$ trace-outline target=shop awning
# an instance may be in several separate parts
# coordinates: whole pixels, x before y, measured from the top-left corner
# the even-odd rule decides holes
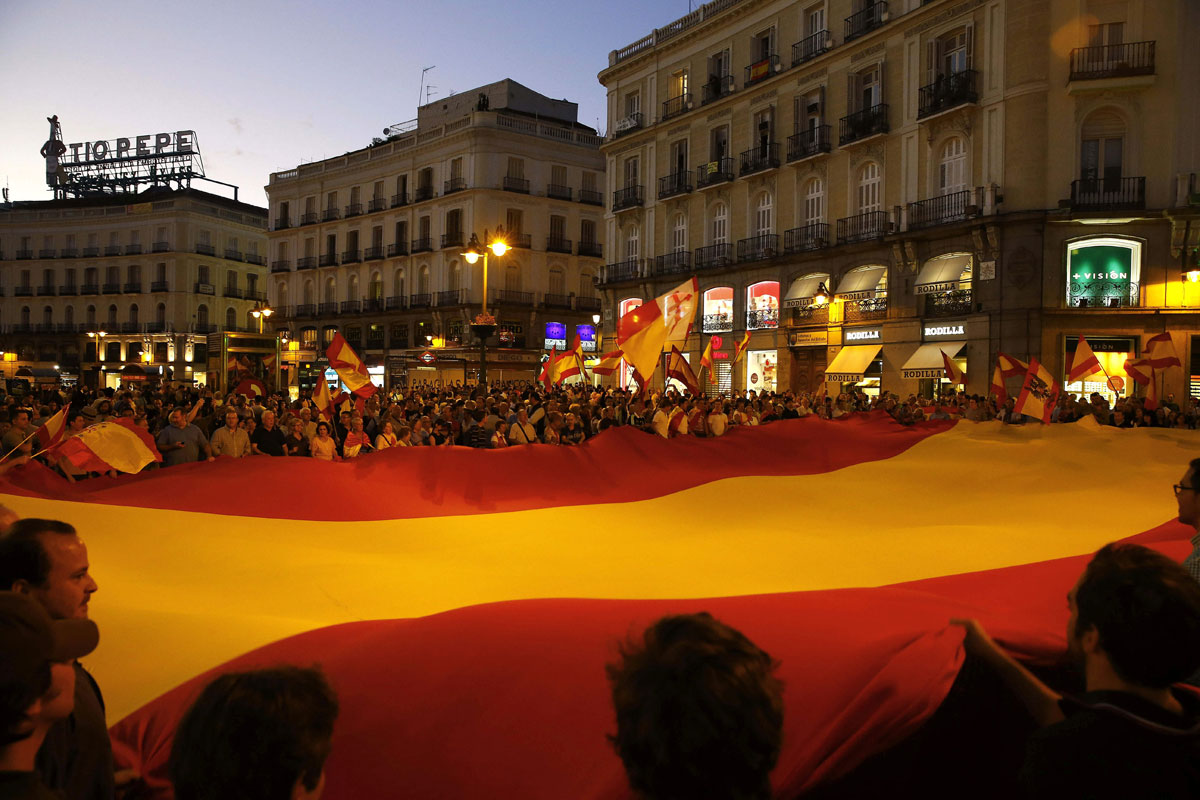
[[[902,367],[902,378],[908,379],[919,378],[939,378],[944,376],[945,369],[942,354],[943,350],[950,358],[955,358],[965,345],[965,341],[945,341],[921,345]]]
[[[875,290],[887,268],[883,266],[857,270],[846,274],[840,282],[836,297],[843,300],[859,300],[875,297]]]
[[[39,368],[21,367],[15,372],[14,377],[18,378],[31,379],[40,382],[57,382],[60,377],[59,371],[48,368]]]
[[[821,283],[826,283],[826,289],[830,290],[830,277],[825,274],[813,274],[798,278],[792,283],[784,299],[783,307],[806,307],[812,305],[813,298],[816,294]]]
[[[835,383],[852,383],[861,381],[867,368],[879,355],[882,345],[877,343],[868,345],[855,345],[843,347],[835,356],[832,362],[826,369],[825,381]]]
[[[915,294],[935,293],[949,291],[956,289],[963,271],[970,265],[972,257],[968,254],[929,260],[922,267],[915,285]]]

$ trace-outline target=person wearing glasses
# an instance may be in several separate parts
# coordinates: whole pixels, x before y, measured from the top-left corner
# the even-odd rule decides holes
[[[1200,494],[1198,494],[1197,475],[1200,471],[1200,457],[1191,461],[1181,481],[1173,486],[1178,506],[1178,521],[1195,529],[1198,533],[1189,540],[1193,546],[1193,550],[1182,563],[1194,580],[1200,581]]]

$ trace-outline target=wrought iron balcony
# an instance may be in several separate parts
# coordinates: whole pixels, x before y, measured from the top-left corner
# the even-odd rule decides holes
[[[1072,182],[1070,203],[1073,210],[1094,211],[1109,211],[1140,210],[1145,208],[1145,177],[1106,177],[1081,179]]]
[[[831,149],[831,125],[820,125],[815,127],[802,130],[787,138],[787,159],[789,163],[825,153],[829,153]]]
[[[777,168],[780,164],[778,143],[771,142],[765,145],[760,145],[749,150],[743,151],[740,155],[740,174],[743,176],[770,169]]]
[[[764,234],[739,240],[737,244],[737,262],[742,263],[770,259],[779,254],[779,236],[775,234]]]
[[[792,47],[792,67],[797,66],[826,52],[832,47],[832,36],[827,29],[813,33],[796,43]]]
[[[881,238],[889,232],[889,222],[887,213],[882,211],[874,211],[861,214],[846,218],[842,218],[837,221],[837,238],[839,244],[851,243]]]
[[[14,297],[29,297],[33,296],[33,290],[32,286],[18,286],[14,288]]]
[[[691,192],[693,189],[690,172],[684,171],[663,176],[659,178],[658,193],[658,198],[661,199],[677,195]]]
[[[733,330],[732,319],[732,314],[727,313],[723,314],[704,314],[702,318],[702,331],[705,333],[717,333],[730,332]]]
[[[356,216],[362,215],[363,211],[363,205],[360,203],[350,203],[345,208],[345,218],[350,218]]]
[[[229,260],[242,261],[244,260],[242,252],[235,249],[229,249],[227,248],[224,253],[224,257]]]
[[[138,255],[142,254],[142,244],[130,244],[125,246],[125,255]]]
[[[782,70],[782,65],[778,55],[773,53],[749,65],[745,69],[744,87],[750,87],[771,77]]]
[[[361,301],[361,311],[364,313],[370,313],[384,310],[384,301],[382,297],[369,297],[371,298],[366,298]]]
[[[212,283],[197,282],[194,286],[193,293],[215,296],[215,287]]]
[[[663,102],[662,121],[683,113],[693,108],[693,95],[690,93],[685,93]]]
[[[552,293],[546,293],[543,298],[544,305],[549,308],[569,309],[571,306],[571,295]]]
[[[528,194],[530,193],[530,183],[528,179],[518,177],[504,176],[502,183],[502,188],[506,191]]]
[[[168,281],[153,281],[150,288],[152,293],[160,293],[169,291]]]
[[[301,226],[305,225],[316,224],[319,220],[319,215],[315,212],[307,212],[302,214],[299,221]]]
[[[754,329],[777,328],[779,324],[779,311],[777,307],[772,309],[767,309],[751,310],[747,311],[747,329],[754,330]]]
[[[378,197],[370,198],[368,205],[368,213],[372,213],[382,211],[387,209],[387,198],[380,196]]]
[[[720,243],[697,248],[695,252],[695,265],[697,269],[720,268],[734,263],[732,245],[725,243]]]
[[[603,206],[603,196],[600,191],[588,189],[581,189],[579,193],[579,202],[590,205]]]
[[[1140,306],[1140,289],[1139,284],[1132,282],[1127,283],[1122,281],[1104,282],[1097,281],[1084,283],[1072,282],[1068,283],[1068,306],[1080,308],[1094,307],[1103,308],[1135,307]]]
[[[391,195],[391,208],[395,208],[404,206],[408,204],[408,200],[407,191]]]
[[[414,202],[422,202],[435,198],[435,192],[432,185],[425,185],[423,186],[418,186],[414,193]]]
[[[411,247],[411,252],[415,254],[421,252],[430,252],[433,250],[432,239],[431,237],[420,237],[412,240]]]
[[[546,194],[548,198],[572,201],[572,189],[568,186],[552,183],[547,185]]]
[[[98,284],[91,283],[91,284],[86,283],[81,285],[80,295],[96,295],[100,293],[100,288]]]
[[[613,211],[617,211],[629,208],[638,207],[644,205],[644,193],[642,185],[633,185],[616,190],[613,195],[613,200],[612,207]]]
[[[845,18],[845,26],[844,41],[848,42],[882,26],[888,19],[887,3],[880,0]]]
[[[308,257],[302,257],[297,259],[297,271],[303,270],[314,269],[318,266],[318,261],[317,257],[310,256]]]
[[[243,295],[242,291],[239,287],[231,285],[227,285],[224,290],[224,296],[228,298],[242,299]]]
[[[882,298],[868,298],[844,303],[844,321],[849,322],[857,322],[886,319],[888,303],[886,297]]]
[[[360,263],[361,259],[361,252],[359,249],[343,250],[341,261],[342,264]]]
[[[76,286],[72,284],[68,285],[60,285],[58,288],[58,295],[63,296],[72,296],[76,295],[78,290]]]
[[[104,256],[118,256],[122,254],[122,249],[120,245],[107,245],[104,249]],[[210,245],[205,244],[203,245],[197,245],[196,252],[204,254],[213,255],[215,252]],[[201,247],[207,248],[207,250],[200,250]]]
[[[911,203],[907,206],[907,217],[908,229],[913,230],[951,222],[964,221],[974,209],[971,203],[973,193],[969,189]]]
[[[580,241],[578,247],[578,255],[586,257],[599,258],[603,258],[603,249],[600,243],[588,241]]]
[[[409,307],[412,308],[428,308],[431,304],[431,295],[428,293],[417,293],[410,296]]]
[[[725,157],[702,164],[697,167],[696,183],[698,188],[703,188],[725,182],[732,181],[734,176],[733,158]]]
[[[318,314],[323,315],[332,315],[338,313],[338,303],[335,301],[326,301],[318,304]]]
[[[437,292],[437,306],[441,307],[461,305],[465,302],[465,291],[460,289],[452,289]]]
[[[511,290],[498,290],[495,294],[493,300],[496,304],[527,306],[534,306],[534,296],[532,292],[527,292]]]
[[[733,75],[724,75],[722,76],[710,75],[708,82],[703,86],[702,93],[702,104],[708,104],[735,92],[735,81]]]
[[[934,82],[919,89],[919,102],[918,119],[933,115],[966,104],[978,103],[978,94],[976,87],[978,71],[969,69],[946,75],[939,75]]]
[[[95,257],[100,255],[100,247],[87,247],[83,248],[82,253],[82,257]]]
[[[552,252],[568,254],[572,253],[572,241],[559,236],[552,235],[547,237],[546,248],[546,252]]]
[[[329,267],[338,265],[338,258],[336,253],[327,253],[319,256],[319,267]]]
[[[576,296],[575,301],[577,310],[582,311],[599,311],[601,308],[601,299],[597,297]]]
[[[262,266],[265,266],[266,262],[265,256],[254,253],[248,253],[245,257],[245,262],[251,264]]]
[[[136,333],[140,332],[140,326],[139,322],[133,321],[128,321],[120,323],[120,332],[125,333]]]
[[[692,252],[683,250],[656,256],[654,267],[655,275],[670,275],[690,271]]]
[[[29,249],[18,249],[15,254],[17,260],[29,260],[33,258],[33,251]]]
[[[76,258],[78,255],[78,249],[73,247],[68,248],[64,248],[60,251],[59,256],[61,258]]]
[[[388,258],[408,255],[409,250],[407,242],[398,242],[388,245],[387,254]]]
[[[515,233],[509,233],[506,238],[510,247],[521,249],[532,249],[532,239],[531,234]]]
[[[829,246],[830,242],[830,226],[826,223],[814,223],[807,225],[787,230],[784,234],[784,251],[789,254],[817,250]]]
[[[632,258],[624,261],[606,265],[603,274],[605,283],[612,283],[637,279],[641,277],[642,271],[642,259]]]
[[[151,249],[152,253],[158,253],[169,252],[171,248],[169,242],[165,241],[152,242]]]
[[[55,290],[53,285],[45,285],[37,287],[37,296],[55,296]]]
[[[462,247],[464,243],[464,237],[462,231],[451,231],[441,235],[441,249]]]
[[[613,127],[611,138],[616,138],[639,129],[643,127],[643,114],[639,111],[630,113],[616,121]]]
[[[202,255],[215,256],[215,249],[211,244],[197,243],[194,248],[196,253]],[[109,248],[106,247],[106,255]]]
[[[52,248],[44,248],[39,250],[39,258],[44,259],[52,259],[56,257],[56,250]]]
[[[350,300],[346,301],[342,301],[340,305],[340,313],[345,314],[351,314],[358,313],[361,308],[361,301],[355,300]]]
[[[124,285],[124,293],[129,294],[137,294],[142,292],[142,285],[141,281],[136,281],[134,282],[126,282]]]
[[[330,207],[325,209],[322,215],[322,221],[326,222],[339,220],[340,216],[339,209],[334,207]]]
[[[827,325],[829,320],[829,304],[826,304],[792,308],[791,321],[791,325],[798,326]]]
[[[840,123],[840,145],[843,145],[878,134],[884,134],[889,131],[888,114],[888,104],[879,104],[841,118]]]
[[[1102,46],[1075,48],[1070,55],[1070,73],[1069,80],[1073,81],[1155,74],[1155,40]]]
[[[466,185],[465,178],[461,177],[454,177],[444,181],[443,195],[447,195],[456,192],[466,190]]]
[[[364,249],[363,256],[365,261],[379,260],[384,258],[384,247],[381,245],[367,248]]]
[[[397,310],[405,308],[407,304],[407,296],[394,296],[387,297],[385,305],[386,310]]]
[[[311,303],[307,304],[298,304],[295,308],[295,313],[297,317],[308,317],[315,316],[316,312],[316,305]]]
[[[941,293],[924,295],[924,317],[931,318],[952,317],[968,314],[974,312],[973,301],[973,294],[971,289],[967,289]]]
[[[278,217],[275,219],[274,228],[276,230],[283,230],[291,227],[289,217]]]

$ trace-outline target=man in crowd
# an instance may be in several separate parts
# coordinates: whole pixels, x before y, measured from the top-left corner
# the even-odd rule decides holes
[[[737,798],[741,800],[769,800],[771,793],[769,774],[777,762],[781,747],[783,718],[782,685],[773,673],[777,665],[747,637],[705,613],[665,617],[646,629],[642,641],[623,646],[619,663],[607,666],[618,730],[610,739],[623,763],[632,789],[646,800],[674,800],[678,798]]]
[[[71,664],[94,649],[98,641],[98,631],[94,622],[86,619],[53,620],[43,607],[27,595],[0,591],[0,796],[33,800],[54,800],[60,796],[50,791],[36,767],[39,753],[50,731],[68,720],[74,703],[76,674]],[[95,796],[70,794],[71,798]]]
[[[87,547],[70,524],[54,520],[27,518],[16,521],[0,540],[0,588],[26,595],[36,602],[55,620],[87,620],[91,595],[99,588],[90,574]],[[109,800],[115,795],[112,753],[107,731],[103,699],[97,683],[78,661],[73,661],[74,710],[50,730],[38,755],[37,768],[47,785],[73,800]]]
[[[509,444],[531,444],[536,443],[538,438],[536,428],[529,419],[528,412],[524,406],[520,406],[517,411],[508,433]]]
[[[1173,487],[1177,502],[1179,522],[1194,529],[1197,533],[1190,539],[1193,549],[1182,564],[1196,582],[1200,582],[1200,486],[1197,481],[1200,470],[1200,458],[1191,460],[1180,482]]]
[[[251,452],[258,455],[281,456],[287,455],[284,447],[285,435],[276,425],[276,416],[274,412],[269,410],[263,410],[261,417],[261,424],[255,429],[251,443]]]
[[[318,668],[281,667],[221,675],[207,686],[184,716],[175,734],[168,768],[177,800],[319,800],[325,785],[325,768],[338,711],[337,697]]]
[[[1020,779],[1028,798],[1200,798],[1200,700],[1195,693],[1172,687],[1200,669],[1200,587],[1177,562],[1141,545],[1116,543],[1105,546],[1096,554],[1067,596],[1070,615],[1066,630],[1069,656],[1083,671],[1086,691],[1077,697],[1059,695],[1001,650],[975,620],[952,620],[967,628],[965,647],[988,662],[1043,727],[1031,737]]]
[[[5,454],[18,450],[15,455],[29,456],[36,452],[34,448],[39,444],[36,436],[30,437],[36,429],[32,426],[31,413],[28,409],[18,408],[12,415],[11,419],[12,425],[0,441],[0,446]]]
[[[197,426],[188,422],[184,410],[177,407],[169,413],[169,425],[160,432],[156,440],[157,445],[164,458],[163,466],[166,467],[199,461],[202,450],[207,461],[215,460],[208,441]]]
[[[241,458],[247,456],[252,452],[249,437],[239,424],[240,418],[237,410],[230,408],[225,413],[225,425],[214,433],[211,439],[211,450],[214,456],[228,456],[234,458]]]

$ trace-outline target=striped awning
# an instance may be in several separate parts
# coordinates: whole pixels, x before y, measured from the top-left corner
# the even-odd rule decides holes
[[[839,285],[836,297],[842,300],[858,300],[871,298],[875,297],[875,290],[886,271],[886,267],[880,266],[855,270],[844,275]]]

